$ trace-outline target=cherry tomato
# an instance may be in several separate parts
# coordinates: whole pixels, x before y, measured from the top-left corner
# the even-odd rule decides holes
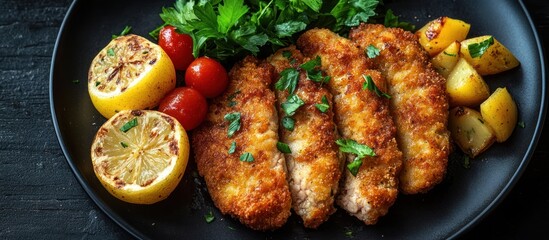
[[[159,34],[159,44],[162,48],[167,54],[173,62],[175,69],[180,70],[185,70],[194,59],[193,52],[193,41],[190,36],[186,34],[178,33],[173,26],[166,26],[162,28]]]
[[[164,97],[159,106],[159,111],[163,112],[177,119],[187,131],[195,128],[201,124],[205,118],[207,113],[208,107],[206,99],[197,90],[187,87],[178,87],[173,90]]]
[[[197,90],[201,93],[208,98],[212,98],[217,96],[224,92],[228,85],[228,77],[227,72],[223,66],[217,61],[211,58],[205,57],[199,57],[190,64],[186,71],[185,76],[185,81],[186,85]]]

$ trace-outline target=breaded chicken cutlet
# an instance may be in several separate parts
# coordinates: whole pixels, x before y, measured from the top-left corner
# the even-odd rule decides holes
[[[277,150],[278,134],[278,119],[275,104],[275,96],[270,86],[273,80],[273,66],[249,56],[234,66],[229,73],[229,87],[225,93],[211,101],[206,119],[202,125],[192,133],[192,144],[199,173],[204,178],[213,201],[223,214],[229,214],[240,221],[245,225],[256,230],[270,230],[282,226],[290,215],[291,203],[291,198],[286,178],[286,168],[283,154]],[[234,135],[230,136],[229,129],[235,130]],[[234,144],[234,152],[230,154],[232,146]]]
[[[420,45],[415,34],[396,28],[387,28],[382,25],[362,24],[357,28],[350,31],[350,39],[357,43],[362,50],[371,45],[380,50],[379,56],[369,59],[382,73],[387,79],[389,92],[391,96],[391,109],[397,128],[399,146],[404,156],[403,168],[400,177],[400,190],[406,194],[412,194],[426,192],[442,181],[446,172],[448,157],[450,151],[449,134],[447,129],[448,109],[448,104],[445,86],[445,79],[434,70],[429,60],[429,56]]]
[[[378,71],[371,69],[362,53],[351,41],[325,29],[314,29],[306,32],[298,39],[297,44],[305,56],[310,57],[320,56],[322,61],[322,69],[331,77],[328,86],[334,97],[334,105],[335,120],[341,136],[346,139],[350,139],[373,148],[376,156],[365,158],[355,177],[346,169],[340,188],[340,193],[336,200],[339,206],[368,225],[375,224],[381,216],[385,215],[396,200],[398,193],[398,176],[402,162],[402,154],[398,148],[396,140],[396,128],[390,115],[388,99],[378,96],[373,91],[362,89],[366,76],[371,77],[376,86],[382,91],[386,91],[386,84],[384,79]],[[352,162],[355,156],[347,153],[347,161]]]
[[[298,68],[302,63],[308,60],[303,58],[302,54],[292,46],[287,48],[280,49],[266,60],[275,67],[277,75],[287,69],[294,69],[299,73],[298,82],[294,94],[303,101],[304,105],[299,107],[293,116],[288,116],[282,107],[282,103],[286,102],[289,96],[289,90],[274,90],[277,96],[280,124],[280,141],[289,146],[291,153],[285,154],[288,173],[288,182],[292,198],[293,210],[302,218],[304,226],[310,228],[315,228],[327,220],[331,214],[335,212],[334,202],[341,174],[342,163],[342,156],[335,141],[337,140],[337,132],[333,117],[332,94],[321,84],[308,79],[305,71]],[[321,104],[324,97],[328,103],[328,108],[323,112],[317,108],[315,104]],[[289,118],[294,121],[293,128],[285,129],[283,122]]]

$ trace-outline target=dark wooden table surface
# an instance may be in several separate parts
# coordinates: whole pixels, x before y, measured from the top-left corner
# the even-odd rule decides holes
[[[0,0],[0,204],[0,239],[24,238],[55,239],[123,239],[132,237],[100,211],[78,183],[70,169],[61,150],[54,131],[50,111],[48,89],[51,57],[59,27],[71,2],[70,0]],[[465,239],[493,238],[502,239],[528,239],[549,235],[549,126],[542,133],[538,146],[530,163],[522,177],[504,201],[479,224],[462,237]],[[546,48],[549,41],[549,3],[544,0],[524,0]]]

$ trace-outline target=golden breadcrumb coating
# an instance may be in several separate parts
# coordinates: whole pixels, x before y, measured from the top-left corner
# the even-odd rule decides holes
[[[285,154],[288,171],[288,179],[294,210],[303,220],[304,226],[310,228],[315,228],[327,220],[331,214],[335,212],[334,201],[338,188],[343,160],[342,156],[335,142],[338,136],[335,124],[333,120],[333,111],[332,96],[325,86],[308,79],[304,70],[300,70],[299,80],[295,93],[305,104],[299,108],[292,117],[295,121],[294,130],[289,130],[282,127],[282,119],[287,115],[280,105],[287,100],[289,94],[287,90],[275,90],[278,100],[279,117],[281,124],[279,129],[281,142],[288,144],[291,150],[291,154]],[[287,68],[296,68],[310,59],[304,59],[300,51],[292,47],[281,49],[267,59],[275,68],[277,75]],[[324,114],[314,105],[322,103],[323,96],[327,99],[330,106]],[[283,56],[283,52],[292,54],[289,58]]]
[[[397,28],[387,28],[382,25],[362,24],[357,28],[350,31],[350,38],[363,50],[372,45],[380,50],[380,55],[374,58],[368,59],[387,78],[389,93],[391,97],[391,111],[397,127],[398,142],[404,156],[403,168],[400,175],[400,188],[403,193],[408,194],[422,193],[429,190],[442,181],[445,175],[450,151],[449,134],[447,129],[448,109],[448,103],[445,86],[446,80],[434,70],[430,63],[428,55],[418,42],[417,38],[413,33]]]
[[[351,41],[325,29],[314,29],[306,32],[298,39],[297,44],[305,56],[310,57],[320,56],[322,61],[322,68],[331,78],[328,86],[334,98],[334,104],[335,120],[341,136],[346,139],[351,139],[375,149],[376,157],[365,157],[356,177],[346,170],[344,179],[340,188],[340,193],[336,200],[338,205],[367,224],[375,224],[381,216],[385,215],[396,199],[398,194],[398,176],[402,162],[402,154],[398,148],[396,140],[396,129],[389,111],[389,99],[377,96],[374,92],[363,89],[364,76],[370,76],[380,90],[386,91],[386,84],[384,79],[378,71],[371,69],[363,54]],[[351,162],[355,156],[347,153],[347,161]]]
[[[223,95],[211,101],[207,117],[203,124],[192,133],[192,144],[199,173],[205,180],[210,194],[215,204],[223,214],[229,214],[239,220],[248,227],[257,230],[268,230],[277,228],[282,226],[290,215],[291,198],[286,178],[286,168],[283,154],[279,152],[276,145],[278,141],[278,119],[275,104],[275,96],[270,87],[274,76],[273,67],[267,63],[260,62],[253,57],[247,57],[232,68],[229,74],[229,87]],[[241,116],[241,127],[232,137],[228,137],[228,130],[229,122],[224,119],[225,114],[239,112]],[[240,156],[245,153],[251,153],[254,159],[251,163],[239,160]],[[231,154],[227,152],[234,141],[236,145],[235,152]]]

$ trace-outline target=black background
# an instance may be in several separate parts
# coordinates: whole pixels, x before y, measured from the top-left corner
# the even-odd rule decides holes
[[[50,111],[48,89],[51,58],[58,31],[62,21],[71,2],[67,0],[0,0],[0,199],[0,238],[36,238],[45,239],[72,238],[113,239],[128,238],[132,237],[100,211],[79,185],[65,160],[54,132]],[[549,158],[549,130],[545,128],[533,157],[523,176],[503,202],[478,225],[462,237],[466,239],[488,238],[509,239],[528,239],[549,235]],[[524,0],[543,42],[549,42],[549,4],[542,0]]]

